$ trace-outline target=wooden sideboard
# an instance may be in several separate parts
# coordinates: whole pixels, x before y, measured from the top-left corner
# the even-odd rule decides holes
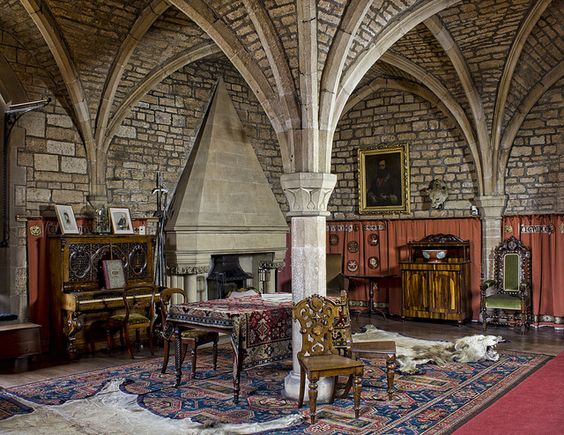
[[[420,241],[408,243],[409,255],[409,260],[400,263],[400,267],[402,279],[402,305],[401,314],[402,318],[408,317],[429,319],[452,320],[462,322],[471,317],[470,308],[470,270],[469,241],[464,241],[453,235],[435,234],[426,237]],[[441,260],[428,260],[423,257],[423,250],[446,250],[446,257]]]

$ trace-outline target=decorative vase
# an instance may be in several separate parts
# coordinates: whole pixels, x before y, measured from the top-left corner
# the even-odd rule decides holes
[[[439,263],[443,261],[446,257],[447,253],[447,250],[443,249],[427,249],[422,251],[422,254],[425,259],[430,263]]]

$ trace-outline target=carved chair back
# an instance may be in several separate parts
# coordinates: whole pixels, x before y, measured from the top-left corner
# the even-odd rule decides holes
[[[178,288],[166,288],[161,291],[160,296],[160,302],[161,317],[163,322],[166,322],[166,318],[171,304],[172,303],[173,295],[177,295],[175,298],[177,303],[183,303],[186,299],[186,293],[184,289]]]
[[[299,322],[302,336],[302,347],[298,354],[298,358],[302,358],[306,356],[315,356],[333,354],[338,354],[337,350],[333,347],[333,331],[335,320],[339,314],[339,308],[337,304],[328,298],[315,294],[302,300],[295,305],[293,309],[293,318]]]
[[[494,270],[497,293],[506,294],[517,296],[523,292],[528,293],[530,284],[531,274],[530,264],[531,256],[530,250],[520,241],[513,236],[503,242],[495,249],[494,258]]]
[[[136,296],[143,296],[150,292],[151,296],[151,301],[148,308],[148,314],[147,318],[151,321],[153,321],[155,316],[155,286],[151,284],[139,284],[130,286],[123,289],[122,296],[124,302],[125,312],[124,322],[126,323],[132,313],[137,313],[146,315],[147,311],[147,303],[141,298],[137,300]]]

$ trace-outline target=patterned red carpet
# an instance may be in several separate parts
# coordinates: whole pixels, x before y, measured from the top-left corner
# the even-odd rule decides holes
[[[363,385],[361,419],[355,420],[351,397],[318,407],[318,423],[309,426],[307,407],[297,410],[295,402],[283,397],[283,380],[291,368],[290,361],[243,371],[241,381],[241,401],[237,406],[232,403],[232,363],[229,348],[221,348],[218,371],[211,370],[211,357],[205,349],[199,360],[196,379],[184,382],[179,389],[173,386],[174,378],[171,367],[166,375],[160,376],[160,359],[137,362],[114,368],[96,371],[12,388],[0,394],[0,417],[22,418],[25,413],[36,412],[22,404],[18,404],[18,399],[25,399],[27,404],[56,405],[75,399],[83,399],[94,395],[112,380],[124,378],[119,389],[135,398],[138,405],[163,418],[174,419],[190,419],[207,427],[219,428],[225,424],[262,423],[301,413],[302,419],[283,429],[272,430],[271,433],[308,433],[321,432],[329,434],[346,433],[419,433],[430,431],[434,433],[448,433],[524,379],[550,358],[542,355],[504,353],[497,362],[453,363],[443,367],[424,364],[421,375],[396,375],[397,395],[393,401],[386,401],[384,363],[380,360],[365,360],[365,377]],[[189,371],[188,361],[183,370]]]

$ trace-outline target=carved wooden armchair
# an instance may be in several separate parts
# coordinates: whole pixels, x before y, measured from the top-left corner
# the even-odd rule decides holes
[[[517,239],[513,236],[502,242],[494,251],[494,279],[485,281],[481,286],[481,311],[484,332],[487,328],[487,323],[500,324],[507,324],[521,327],[521,331],[525,332],[529,325],[531,317],[531,251]]]
[[[360,399],[364,366],[362,362],[340,355],[333,345],[333,327],[339,310],[338,305],[329,299],[319,295],[313,295],[295,304],[293,311],[293,316],[299,323],[302,336],[302,347],[297,355],[300,366],[300,389],[298,407],[303,406],[306,374],[309,382],[309,399],[311,424],[315,423],[316,417],[317,383],[320,377],[335,377],[335,383],[331,398],[332,403],[335,397],[335,387],[338,375],[347,375],[353,378],[355,418],[358,418],[360,413]]]
[[[207,331],[195,329],[184,329],[181,333],[181,339],[182,349],[181,362],[183,362],[189,348],[191,349],[191,365],[190,380],[194,377],[196,372],[197,352],[198,346],[207,343],[213,343],[213,369],[216,370],[217,366],[217,349],[219,336],[217,332]],[[175,340],[175,336],[172,329],[166,327],[166,319],[173,295],[177,295],[176,297],[181,299],[179,303],[185,302],[186,294],[184,290],[179,288],[166,288],[161,291],[160,296],[161,305],[160,303],[162,321],[165,326],[163,329],[164,347],[163,362],[161,373],[165,373],[168,365],[170,349],[170,342]]]

